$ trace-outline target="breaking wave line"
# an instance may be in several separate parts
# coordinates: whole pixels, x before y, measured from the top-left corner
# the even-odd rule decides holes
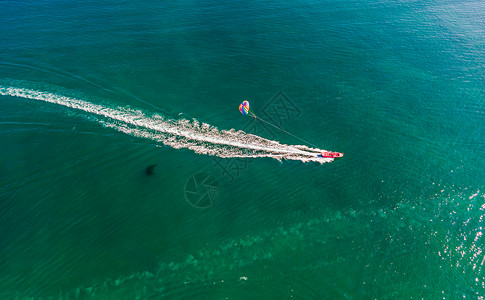
[[[280,160],[298,160],[304,162],[316,162],[320,163],[331,162],[334,158],[324,158],[318,155],[325,150],[313,148],[303,145],[287,145],[242,131],[231,130],[221,130],[206,123],[201,123],[195,119],[191,121],[186,119],[175,120],[165,118],[158,114],[148,115],[142,111],[122,107],[112,108],[61,95],[23,88],[0,86],[0,95],[17,97],[47,102],[86,112],[101,117],[98,122],[106,127],[111,128],[132,136],[149,139],[177,149],[186,148],[200,154],[212,155],[224,158],[247,158],[268,157]]]

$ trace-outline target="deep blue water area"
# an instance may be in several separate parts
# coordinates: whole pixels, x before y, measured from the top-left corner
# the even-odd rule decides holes
[[[479,1],[296,1],[285,3],[270,1],[80,1],[0,1],[0,114],[0,295],[2,299],[413,299],[481,299],[485,294],[483,239],[485,200],[485,55],[485,4]],[[237,109],[241,100],[249,100],[254,112],[319,148],[346,153],[343,158],[324,164],[267,158],[220,158],[173,147],[119,130],[118,120],[94,113],[14,95],[11,89],[29,89],[59,100],[68,97],[119,111],[127,108],[172,120],[196,119],[223,130],[243,130],[286,144],[302,144],[301,140],[242,114]]]

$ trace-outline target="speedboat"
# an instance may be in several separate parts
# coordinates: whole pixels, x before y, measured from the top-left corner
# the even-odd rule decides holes
[[[321,153],[322,157],[327,158],[338,158],[343,157],[343,153],[336,152],[324,151]]]

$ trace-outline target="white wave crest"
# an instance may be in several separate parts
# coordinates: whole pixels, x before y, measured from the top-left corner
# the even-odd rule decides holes
[[[186,119],[177,120],[167,119],[157,114],[148,115],[141,111],[122,107],[112,108],[61,95],[23,88],[0,86],[0,95],[17,97],[47,102],[60,105],[96,115],[99,123],[106,127],[112,128],[132,136],[149,139],[166,145],[176,149],[187,148],[199,154],[213,155],[223,158],[247,158],[268,157],[280,160],[284,159],[323,163],[333,161],[333,158],[324,158],[318,155],[325,150],[313,148],[303,145],[289,145],[283,144],[241,131],[232,130],[220,130],[215,127],[205,123],[201,123],[195,119],[191,121]]]

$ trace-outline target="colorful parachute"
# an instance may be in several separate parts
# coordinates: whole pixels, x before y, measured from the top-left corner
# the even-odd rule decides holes
[[[249,107],[249,102],[247,100],[243,101],[239,106],[239,108],[240,112],[244,115],[247,115],[249,113],[250,105]]]

